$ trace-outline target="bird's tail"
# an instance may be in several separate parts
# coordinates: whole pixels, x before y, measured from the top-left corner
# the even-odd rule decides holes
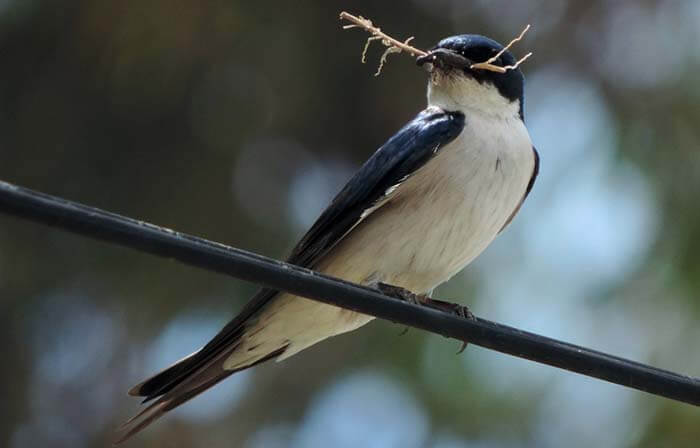
[[[268,347],[267,352],[263,351],[236,353],[241,345],[241,338],[258,314],[276,293],[269,290],[261,290],[244,308],[241,313],[228,324],[208,343],[200,350],[182,359],[171,366],[129,390],[129,395],[145,397],[143,403],[156,400],[121,426],[119,431],[124,433],[115,441],[115,445],[122,443],[152,423],[164,414],[203,392],[237,371],[243,370],[281,355],[286,350],[287,345]],[[225,368],[226,361],[235,353],[237,357],[236,365]]]
[[[123,424],[117,431],[124,433],[113,443],[117,446],[148,426],[167,412],[177,407],[213,386],[230,375],[258,364],[277,357],[286,350],[286,346],[274,351],[263,357],[235,370],[227,370],[223,368],[224,362],[235,350],[236,346],[224,351],[201,367],[192,369],[197,352],[181,360],[154,376],[135,386],[129,391],[130,395],[145,397],[144,403],[155,399],[154,402]],[[161,394],[157,392],[165,389],[168,390]]]

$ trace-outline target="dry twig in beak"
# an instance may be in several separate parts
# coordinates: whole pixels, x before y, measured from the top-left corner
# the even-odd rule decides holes
[[[415,37],[410,37],[402,42],[389,36],[373,24],[372,21],[361,16],[354,16],[344,11],[340,13],[340,20],[347,20],[352,24],[344,25],[342,29],[361,28],[372,35],[367,40],[363,49],[361,61],[365,64],[368,48],[372,41],[378,40],[387,48],[381,56],[379,66],[375,76],[379,75],[386,61],[388,55],[392,53],[400,53],[405,51],[415,57],[420,57],[429,55],[429,53],[409,45],[409,42]],[[512,40],[500,51],[497,54],[486,61],[477,63],[470,65],[470,69],[485,70],[501,73],[505,73],[509,70],[514,70],[532,55],[531,51],[514,64],[506,66],[499,66],[493,64],[503,53],[511,48],[514,44],[522,39],[526,32],[530,29],[530,25],[527,25],[520,34],[520,35]]]
[[[515,64],[501,67],[493,64],[505,51],[509,50],[512,45],[521,40],[526,33],[530,28],[529,23],[523,30],[520,35],[512,40],[500,51],[494,56],[484,62],[476,63],[470,66],[471,69],[479,69],[492,71],[500,73],[506,73],[506,71],[515,69],[532,55],[532,52],[527,53],[525,56],[518,60]]]
[[[352,24],[343,26],[343,29],[357,28],[361,28],[373,35],[367,39],[362,55],[362,62],[366,63],[366,54],[371,42],[375,40],[380,40],[383,45],[387,47],[380,59],[380,64],[375,76],[379,75],[386,61],[387,56],[392,53],[399,53],[405,51],[415,57],[428,55],[428,53],[417,48],[413,47],[408,44],[414,37],[410,37],[402,42],[393,38],[382,32],[380,28],[375,26],[370,20],[360,16],[354,16],[344,11],[340,13],[340,19],[352,22]]]

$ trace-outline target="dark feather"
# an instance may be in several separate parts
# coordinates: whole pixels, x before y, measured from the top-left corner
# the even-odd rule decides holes
[[[187,378],[163,396],[123,424],[118,431],[127,431],[115,441],[114,445],[119,445],[149,425],[167,412],[198,395],[234,373],[277,357],[286,350],[286,346],[268,354],[263,358],[243,368],[234,370],[223,370],[222,365],[225,360],[235,349],[228,350],[198,371],[194,372]]]
[[[503,231],[510,223],[518,212],[531,191],[533,187],[539,171],[540,160],[539,155],[535,147],[533,145],[532,150],[533,150],[534,164],[533,172],[529,181],[522,199],[518,204],[515,209],[506,221],[499,231],[499,233]]]

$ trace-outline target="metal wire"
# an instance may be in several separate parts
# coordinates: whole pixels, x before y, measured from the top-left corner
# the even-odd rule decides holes
[[[494,350],[694,405],[700,405],[700,380],[517,329],[479,318],[471,320],[446,312],[405,302],[382,294],[375,290],[334,278],[266,257],[49,195],[0,181],[0,212],[163,257],[179,260],[183,263],[291,293],[463,341]]]

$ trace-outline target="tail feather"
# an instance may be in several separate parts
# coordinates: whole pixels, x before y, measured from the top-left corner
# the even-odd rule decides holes
[[[128,390],[130,395],[145,397],[143,403],[156,400],[118,429],[125,432],[114,444],[120,444],[145,428],[166,413],[194,397],[234,373],[278,356],[286,350],[288,345],[272,348],[268,354],[257,352],[247,361],[245,354],[235,369],[224,369],[224,363],[239,348],[241,337],[267,303],[278,293],[271,290],[263,289],[247,303],[243,310],[210,341],[198,351],[182,359],[159,373]]]
[[[121,444],[148,426],[166,413],[198,395],[234,373],[251,367],[277,357],[287,349],[286,345],[243,367],[233,370],[227,370],[223,368],[224,361],[236,350],[237,345],[225,350],[205,365],[190,371],[185,370],[189,367],[187,363],[190,357],[185,358],[179,362],[129,391],[133,395],[141,395],[141,389],[143,385],[160,378],[152,384],[154,388],[171,382],[175,374],[179,379],[178,383],[171,386],[167,392],[159,396],[148,395],[145,402],[156,398],[158,399],[154,402],[123,424],[117,431],[126,431],[114,443],[114,445]]]
[[[113,445],[116,446],[124,442],[159,418],[166,412],[164,408],[168,404],[165,402],[158,402],[160,403],[155,403],[149,406],[124,424],[118,431],[124,431],[128,429],[126,433],[115,440]],[[129,428],[130,424],[137,419],[142,418],[138,423]]]
[[[163,370],[145,380],[129,389],[128,394],[132,396],[141,396],[154,398],[153,394],[182,378],[183,374],[191,370],[195,356],[199,350],[177,361]]]
[[[154,399],[170,391],[187,378],[195,371],[206,365],[223,351],[228,351],[235,345],[256,314],[276,295],[276,291],[263,289],[250,300],[241,312],[218,333],[215,337],[199,350],[189,355],[157,374],[130,389],[129,395],[146,397],[144,403]]]

